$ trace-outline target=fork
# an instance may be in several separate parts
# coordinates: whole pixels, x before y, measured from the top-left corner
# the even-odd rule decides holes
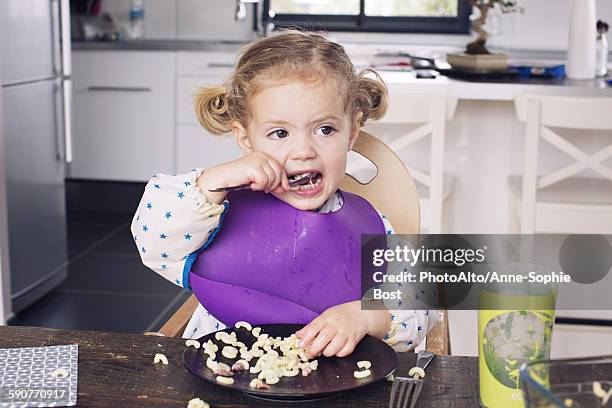
[[[245,184],[234,186],[224,187],[209,189],[209,192],[225,192],[237,190],[248,189],[250,188],[250,182],[249,184]],[[317,174],[311,173],[311,174],[293,181],[289,182],[290,187],[302,185],[306,184],[312,180]]]
[[[423,379],[418,379],[418,375],[414,375],[413,378],[405,377],[395,377],[392,387],[389,404],[389,408],[406,408],[409,401],[410,403],[410,408],[414,408],[420,393],[423,383]],[[417,357],[416,367],[420,367],[424,370],[435,357],[434,353],[427,351],[419,351]],[[399,389],[399,396],[397,399],[397,404],[394,405],[396,395]],[[414,392],[411,394],[414,388]]]

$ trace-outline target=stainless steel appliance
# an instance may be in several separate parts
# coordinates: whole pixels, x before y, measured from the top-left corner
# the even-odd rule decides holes
[[[12,315],[12,308],[10,298],[10,272],[8,260],[8,248],[6,194],[5,172],[3,166],[0,166],[0,325],[5,325],[7,321]],[[0,93],[0,163],[3,162],[4,154],[4,145],[2,107],[2,98]],[[0,51],[0,65],[1,67],[2,55]]]
[[[2,87],[4,145],[5,149],[3,163],[6,175],[11,294],[13,312],[18,312],[43,296],[66,277],[67,253],[64,187],[65,162],[71,162],[71,99],[70,14],[69,0],[0,0],[0,49],[1,57],[0,76]]]

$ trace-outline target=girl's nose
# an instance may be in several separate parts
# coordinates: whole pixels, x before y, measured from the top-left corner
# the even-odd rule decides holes
[[[309,137],[302,135],[294,138],[289,157],[294,160],[306,160],[314,158],[316,155],[316,151]]]

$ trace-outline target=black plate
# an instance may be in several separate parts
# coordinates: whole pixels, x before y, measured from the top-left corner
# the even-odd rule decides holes
[[[359,388],[383,379],[394,372],[398,364],[398,357],[395,351],[383,341],[371,336],[366,336],[357,346],[352,354],[343,358],[334,357],[328,358],[322,356],[318,358],[318,369],[305,378],[300,374],[295,377],[282,377],[279,383],[270,386],[270,390],[258,390],[249,387],[249,382],[257,375],[248,373],[235,373],[234,378],[235,382],[231,385],[226,385],[216,382],[216,375],[205,365],[207,356],[202,349],[188,347],[183,354],[183,362],[186,368],[196,376],[207,381],[222,387],[243,392],[247,395],[265,399],[288,400],[318,399],[332,394]],[[287,337],[304,326],[297,324],[264,324],[257,326],[262,328],[262,333],[267,333],[272,337],[280,336]],[[361,379],[357,379],[353,376],[353,372],[358,369],[356,363],[362,360],[372,361],[371,376]],[[217,355],[217,361],[221,361],[231,366],[237,359],[228,359],[220,355],[223,343],[215,340],[215,333],[211,333],[198,339],[201,344],[206,343],[209,339],[220,346]],[[231,332],[235,331],[238,339],[250,348],[255,340],[248,330],[229,328],[221,331]]]

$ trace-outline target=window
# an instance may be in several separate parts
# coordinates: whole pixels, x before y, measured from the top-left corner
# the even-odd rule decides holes
[[[438,33],[469,33],[469,16],[471,9],[470,0],[263,0],[264,16],[271,11],[275,14],[273,20],[276,27],[298,26],[306,29],[317,30],[352,31],[405,32]]]
[[[320,15],[324,14],[337,15],[358,15],[360,10],[360,1],[358,0],[302,0],[270,0],[270,6],[276,13],[285,14]]]

